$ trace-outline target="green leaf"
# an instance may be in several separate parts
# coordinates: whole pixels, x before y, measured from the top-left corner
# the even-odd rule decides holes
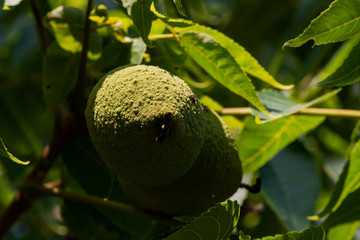
[[[144,53],[145,53],[146,49],[146,45],[141,38],[137,38],[133,40],[131,49],[131,53],[130,64],[139,64],[142,62]]]
[[[330,98],[337,94],[341,89],[336,89],[313,100],[305,103],[298,103],[286,96],[277,91],[267,89],[258,93],[260,99],[271,116],[267,115],[253,107],[252,108],[252,114],[260,119],[261,123],[266,123],[264,122],[272,121],[278,118],[290,115],[299,111],[300,110],[325,101]]]
[[[52,31],[54,35],[57,42],[62,49],[71,53],[76,53],[82,51],[82,45],[84,28],[85,20],[85,11],[81,9],[73,7],[68,7],[60,6],[47,14],[45,18],[47,24]],[[102,44],[100,35],[96,31],[92,31],[90,34],[88,56],[92,60],[96,60],[101,56],[101,52]]]
[[[246,235],[241,231],[239,233],[239,240],[251,240],[251,237]]]
[[[182,6],[181,0],[173,0],[175,5],[176,5],[177,10],[179,13],[180,14],[185,17],[187,17],[184,11],[184,8]]]
[[[194,31],[206,34],[210,36],[218,43],[229,52],[242,69],[245,72],[277,88],[282,89],[288,89],[292,87],[292,85],[284,85],[276,81],[258,62],[255,58],[240,45],[233,40],[222,33],[214,29],[208,27],[193,23],[192,21],[180,19],[170,19],[160,14],[155,8],[152,4],[151,10],[154,14],[166,23],[174,28],[175,31],[181,33],[181,32],[185,33],[189,31]]]
[[[332,74],[322,81],[317,84],[319,86],[333,87],[336,86],[343,86],[351,84],[360,80],[360,42],[358,42],[358,44],[354,46],[350,53],[341,66]]]
[[[262,181],[262,191],[265,195],[268,202],[288,230],[294,230],[298,231],[309,227],[310,223],[306,217],[312,214],[320,191],[320,183],[316,163],[309,154],[306,155],[301,152],[297,152],[286,149],[279,153],[270,161],[266,165],[259,169],[259,171]]]
[[[326,207],[319,213],[315,216],[313,216],[310,218],[316,220],[337,209],[342,202],[350,193],[354,191],[360,187],[360,140],[355,145],[351,152],[349,161],[345,165],[343,169],[339,179],[336,184],[330,199]]]
[[[257,170],[269,160],[279,151],[295,140],[301,135],[316,127],[326,119],[320,116],[311,116],[291,115],[263,124],[256,124],[253,118],[247,118],[244,123],[244,129],[238,137],[236,143],[239,151],[239,155],[243,165],[243,171],[246,173],[253,172]]]
[[[100,239],[115,240],[119,239],[123,239],[125,234],[112,223],[110,219],[107,218],[94,208],[90,206],[70,201],[63,201],[61,208],[62,212],[62,216],[65,222],[67,227],[80,239],[95,240]]]
[[[250,80],[227,50],[224,48],[210,36],[204,33],[200,33],[195,31],[187,31],[185,32],[180,32],[180,44],[189,55],[206,71],[215,79],[233,92],[243,97],[252,104],[262,111],[267,112],[260,100]]]
[[[123,7],[124,6],[127,10],[128,14],[132,19],[135,26],[138,32],[143,40],[147,45],[152,46],[152,43],[149,41],[148,36],[151,30],[152,20],[154,20],[154,14],[150,11],[150,7],[152,3],[152,0],[122,0]]]
[[[217,240],[228,239],[237,223],[239,218],[240,210],[239,206],[237,202],[228,201],[217,205],[211,208],[200,216],[194,219],[187,224],[176,232],[169,236],[166,240],[181,240],[185,239],[190,240],[197,240],[201,239],[212,240]]]
[[[11,8],[16,6],[20,4],[23,1],[21,0],[5,0],[4,3],[2,10],[11,10]]]
[[[72,177],[77,181],[86,193],[92,195],[129,204],[131,204],[117,183],[115,177],[110,174],[108,169],[105,166],[97,152],[94,148],[89,137],[82,136],[74,140],[63,153],[62,157],[67,169]],[[153,227],[153,223],[151,221],[132,215],[103,208],[96,208],[103,216],[111,220],[118,228],[136,238],[143,239]]]
[[[300,232],[289,232],[285,234],[280,235],[276,235],[272,237],[265,237],[261,239],[264,240],[325,240],[326,233],[322,226],[321,225],[319,226],[313,226],[308,229],[304,230]]]
[[[329,8],[323,12],[315,19],[311,22],[309,26],[305,29],[303,33],[296,38],[285,42],[284,46],[298,47],[310,40],[314,40],[314,45],[318,45],[343,41],[350,38],[354,36],[360,32],[360,2],[355,0],[336,0],[330,4]]]
[[[323,224],[325,228],[328,228],[336,226],[342,224],[360,220],[360,204],[359,206],[360,198],[360,189],[357,189],[346,197],[338,208],[326,218]]]
[[[77,79],[79,59],[79,53],[74,53],[68,52],[64,50],[55,42],[47,49],[46,54],[44,59],[43,78],[43,87],[44,99],[49,110],[54,111],[58,106],[64,102],[74,87],[76,83]]]
[[[344,185],[343,190],[340,197],[339,202],[341,202],[347,195],[360,187],[360,141],[358,141],[354,147],[351,153],[349,163],[349,167]],[[336,209],[339,204],[334,208]]]
[[[333,240],[346,239],[348,240],[353,239],[354,236],[357,231],[360,224],[359,220],[354,222],[347,223],[340,225],[338,225],[332,228],[328,231],[327,238],[329,240]]]
[[[246,49],[233,40],[222,33],[216,30],[201,25],[195,24],[196,25],[186,28],[181,28],[175,29],[181,33],[182,32],[195,31],[199,32],[204,33],[210,36],[218,43],[229,52],[244,72],[253,76],[277,88],[282,89],[288,89],[292,88],[292,85],[284,85],[276,81],[258,62],[250,53],[246,51]]]
[[[8,151],[1,137],[0,139],[0,156],[2,156],[11,160],[16,163],[23,165],[27,165],[31,162],[29,161],[22,161],[17,158],[14,156],[9,152]]]
[[[320,80],[317,81],[321,81],[325,79],[335,72],[344,62],[346,58],[348,58],[349,55],[352,50],[360,41],[360,35],[352,38],[343,43],[339,49],[334,53],[330,60],[322,70],[318,73],[316,77]]]
[[[330,199],[326,206],[321,212],[316,215],[312,216],[309,217],[310,220],[317,220],[320,218],[325,216],[332,211],[332,210],[337,203],[342,193],[347,175],[349,166],[349,160],[345,165],[339,178],[335,186]]]

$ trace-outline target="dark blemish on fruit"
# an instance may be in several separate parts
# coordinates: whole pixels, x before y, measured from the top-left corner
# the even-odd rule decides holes
[[[194,104],[196,103],[197,99],[195,95],[193,93],[192,95],[191,93],[190,98]]]

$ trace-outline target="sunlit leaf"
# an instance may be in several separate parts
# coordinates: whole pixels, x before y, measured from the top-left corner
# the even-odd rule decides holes
[[[326,233],[322,226],[321,225],[315,227],[313,226],[308,229],[304,230],[300,232],[289,232],[285,234],[280,235],[276,235],[272,237],[265,237],[261,239],[264,240],[325,240],[326,234]]]
[[[262,111],[266,112],[266,110],[262,104],[250,80],[227,50],[218,43],[210,36],[206,34],[193,31],[188,31],[180,33],[180,44],[189,55],[206,71],[215,79],[233,92],[243,97],[252,104],[259,108]]]
[[[313,213],[320,189],[320,185],[317,167],[315,160],[310,155],[285,149],[279,153],[270,161],[266,165],[259,169],[259,171],[262,181],[262,191],[266,197],[266,200],[288,230],[297,231],[304,229],[310,226],[310,221],[306,218]]]
[[[204,33],[210,36],[224,48],[228,51],[239,65],[243,71],[279,89],[287,89],[292,88],[292,85],[284,85],[276,81],[258,62],[250,53],[246,51],[246,49],[233,40],[222,33],[214,29],[197,24],[187,28],[180,28],[176,30],[180,32],[195,31],[199,32]]]
[[[356,0],[336,0],[330,4],[329,8],[322,12],[320,16],[313,20],[303,33],[296,38],[288,41],[283,46],[298,47],[310,40],[313,40],[315,45],[331,43],[343,41],[352,37],[360,32],[360,2]]]
[[[239,218],[240,210],[239,206],[237,202],[228,201],[225,203],[217,204],[216,206],[211,208],[200,216],[194,219],[177,231],[164,240],[184,240],[182,239],[193,240],[203,239],[210,240],[217,240],[228,239],[237,223]]]
[[[99,5],[91,11],[89,18],[91,20],[99,24],[104,23],[108,20],[108,13],[107,9],[105,5],[99,4],[101,5]]]
[[[47,50],[44,60],[43,79],[43,88],[44,98],[48,108],[50,111],[54,111],[58,106],[64,102],[74,87],[76,83],[78,71],[79,57],[79,53],[74,53],[68,52],[62,49],[57,43],[53,43]]]
[[[0,140],[0,156],[2,156],[11,160],[16,163],[23,165],[27,165],[31,162],[29,161],[22,161],[17,158],[10,153],[7,149],[1,137]]]
[[[21,0],[4,0],[4,2],[2,10],[11,10],[11,8],[16,6],[18,5],[23,1]]]
[[[144,54],[146,50],[146,45],[141,38],[136,38],[135,40],[134,38],[131,49],[131,53],[130,64],[140,64],[142,61]]]
[[[301,135],[311,130],[316,127],[326,119],[324,117],[312,116],[291,115],[263,124],[256,124],[253,118],[247,118],[244,123],[244,129],[238,137],[236,143],[239,151],[239,155],[243,165],[243,169],[245,173],[254,172],[262,166],[278,152],[296,139]]]
[[[332,213],[326,218],[323,224],[325,228],[328,228],[342,224],[356,221],[360,220],[360,204],[359,206],[360,198],[360,189],[358,189],[348,195],[347,196],[342,202],[340,206]]]
[[[258,62],[255,58],[240,45],[233,40],[222,33],[214,29],[208,27],[193,23],[192,21],[180,19],[171,19],[166,17],[160,13],[155,9],[154,5],[152,5],[151,8],[155,15],[168,24],[175,28],[175,31],[180,33],[183,32],[194,31],[206,34],[210,36],[218,43],[230,53],[235,60],[239,65],[243,71],[277,88],[282,89],[288,89],[292,87],[292,85],[284,85],[276,81]]]
[[[46,16],[45,19],[49,27],[53,33],[59,46],[66,51],[73,53],[80,52],[82,49],[83,36],[85,20],[85,11],[81,9],[73,7],[67,7],[61,6],[49,12]],[[98,59],[101,55],[101,49],[102,47],[100,35],[95,31],[91,31],[90,35],[89,44],[88,57],[93,60]]]
[[[135,26],[144,42],[148,45],[152,45],[148,38],[148,36],[151,30],[152,20],[154,20],[154,14],[150,11],[150,7],[153,1],[151,0],[122,0],[122,5],[126,8],[129,15],[132,19]]]
[[[252,108],[252,114],[258,117],[262,123],[274,120],[281,117],[290,115],[297,112],[302,109],[306,108],[318,103],[323,102],[337,94],[341,89],[337,89],[332,91],[317,98],[311,101],[304,103],[298,103],[281,93],[277,91],[271,90],[266,90],[258,92],[260,99],[268,111],[272,116],[267,115],[253,107]]]
[[[318,86],[332,87],[337,86],[343,86],[351,84],[355,82],[360,81],[360,42],[358,42],[358,44],[354,46],[350,53],[343,63],[334,73],[329,76],[324,80],[318,83]]]
[[[353,239],[354,236],[357,231],[360,224],[359,220],[354,222],[347,223],[340,225],[338,225],[332,228],[328,231],[327,238],[329,240],[335,240],[344,239],[349,240]]]

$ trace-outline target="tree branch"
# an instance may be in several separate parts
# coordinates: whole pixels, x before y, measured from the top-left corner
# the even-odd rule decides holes
[[[28,184],[27,189],[32,195],[36,195],[40,197],[49,196],[56,197],[64,199],[92,205],[106,208],[141,217],[156,221],[164,225],[171,227],[176,227],[184,224],[170,217],[151,214],[129,205],[123,203],[94,196],[81,193],[65,191],[58,188],[49,188],[42,186],[38,184]]]
[[[86,79],[86,70],[88,55],[87,57],[89,47],[91,28],[91,21],[89,18],[90,13],[93,7],[93,0],[88,0],[85,17],[85,23],[83,35],[82,48],[79,65],[78,73],[78,77],[76,85],[70,97],[70,107],[73,112],[83,112],[86,105],[85,91]]]
[[[49,39],[45,28],[43,24],[43,15],[42,17],[40,6],[38,1],[36,0],[30,0],[30,3],[32,11],[34,15],[37,29],[42,48],[44,54],[49,45]]]
[[[360,110],[344,109],[336,109],[316,108],[305,108],[300,110],[295,114],[308,115],[315,115],[326,116],[339,117],[356,118],[360,118]],[[251,115],[252,113],[252,109],[248,107],[242,107],[238,108],[223,108],[219,113],[223,115]]]
[[[23,213],[30,209],[35,199],[26,194],[27,185],[34,183],[41,184],[57,158],[65,148],[77,135],[81,127],[85,126],[85,121],[84,116],[67,115],[63,118],[58,119],[55,124],[53,137],[50,143],[45,147],[41,156],[19,190],[16,194],[14,199],[0,217],[0,239],[2,239],[7,232]]]

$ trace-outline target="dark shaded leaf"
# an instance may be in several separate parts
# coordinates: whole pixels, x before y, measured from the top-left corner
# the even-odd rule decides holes
[[[291,232],[281,235],[277,235],[273,237],[265,237],[261,239],[264,240],[325,240],[326,234],[326,233],[322,226],[321,225],[315,227],[313,226],[308,229],[304,230],[300,232]]]
[[[122,5],[126,8],[129,15],[132,19],[134,24],[140,35],[143,40],[147,45],[152,46],[152,43],[149,41],[148,36],[150,32],[152,24],[152,20],[154,20],[154,14],[150,11],[150,7],[152,3],[152,0],[122,0]]]
[[[355,221],[360,220],[360,204],[359,206],[360,198],[360,189],[358,189],[348,195],[347,196],[342,202],[340,206],[332,213],[328,216],[323,224],[325,228],[328,228],[342,224]]]
[[[354,46],[347,58],[346,58],[341,66],[332,74],[322,81],[318,83],[318,86],[334,87],[335,86],[343,86],[351,84],[355,82],[360,81],[360,41],[358,44]]]
[[[177,10],[179,13],[180,14],[185,17],[186,17],[186,15],[184,11],[184,9],[182,5],[181,0],[173,0],[175,5],[176,5]]]
[[[63,50],[57,43],[53,43],[47,50],[44,60],[43,79],[43,88],[44,98],[47,106],[50,111],[54,111],[60,104],[64,103],[66,99],[76,84],[78,71],[79,57],[79,53],[73,53]]]
[[[269,162],[259,170],[262,181],[262,190],[269,204],[274,210],[287,229],[293,231],[298,231],[309,227],[310,223],[306,218],[313,213],[320,189],[320,183],[315,160],[311,158],[311,156],[292,151],[285,149],[279,153]]]
[[[108,169],[104,165],[96,151],[93,147],[89,137],[79,137],[67,148],[63,155],[63,158],[67,168],[72,176],[88,194],[121,202],[131,204],[120,188],[115,177],[110,174]],[[102,208],[97,208],[98,211],[112,221],[120,229],[132,236],[141,238],[147,235],[153,227],[153,223],[146,219],[124,213]]]

